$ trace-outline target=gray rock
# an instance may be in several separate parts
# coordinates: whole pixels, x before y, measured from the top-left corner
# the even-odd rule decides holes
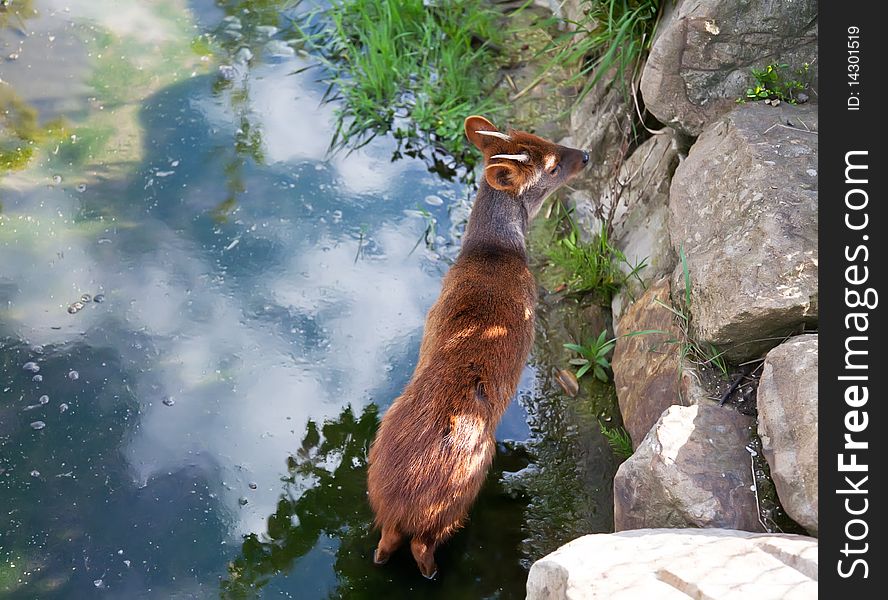
[[[631,124],[632,108],[626,99],[620,83],[612,72],[603,77],[581,101],[575,104],[571,112],[570,138],[574,147],[587,149],[590,154],[590,162],[572,186],[578,190],[571,195],[571,199],[578,209],[589,213],[610,186],[612,180],[622,153],[622,142]],[[590,225],[587,221],[584,228],[590,230]],[[589,231],[594,235],[597,231]]]
[[[646,266],[638,273],[640,277],[633,277],[626,283],[630,293],[638,295],[645,285],[664,274],[671,273],[676,263],[676,256],[672,248],[668,229],[670,184],[674,172],[679,163],[679,158],[676,140],[672,135],[655,135],[636,149],[623,166],[619,175],[619,183],[622,187],[614,213],[612,243],[624,253],[627,261],[619,266],[627,276],[635,266],[645,262]],[[611,202],[610,195],[603,200],[608,207]]]
[[[758,515],[757,501],[754,493],[750,457],[746,448],[755,421],[729,408],[721,408],[709,402],[691,406],[672,406],[667,408],[632,456],[621,465],[614,480],[615,531],[654,527],[717,527],[752,531],[764,531]]]
[[[593,534],[576,539],[534,563],[528,573],[527,600],[634,600],[644,598],[660,600],[714,598],[721,600],[806,600],[817,597],[818,548],[816,539],[796,535],[778,534],[760,534],[722,529],[644,529],[610,534]]]
[[[676,254],[682,247],[687,258],[691,287],[691,333],[695,339],[713,344],[724,352],[729,360],[741,362],[761,355],[801,325],[817,323],[817,133],[817,106],[794,107],[785,103],[775,108],[752,103],[741,105],[705,131],[676,170],[670,190],[670,233]],[[677,300],[685,296],[682,266],[677,265],[673,280],[673,295]]]
[[[791,69],[800,68],[806,62],[812,64],[811,84],[816,87],[817,29],[818,8],[815,0],[740,2],[729,0],[684,0],[674,6],[666,2],[666,12],[658,27],[643,73],[640,87],[646,108],[662,122],[690,135],[698,135],[710,123],[729,110],[753,82],[750,70],[776,63],[788,64]]]
[[[818,531],[818,336],[809,334],[795,337],[770,351],[766,357],[758,389],[758,428],[764,455],[769,465],[777,494],[787,514],[814,536]]]

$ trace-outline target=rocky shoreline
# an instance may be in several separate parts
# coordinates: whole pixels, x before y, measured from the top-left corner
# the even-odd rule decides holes
[[[612,362],[620,409],[635,452],[619,469],[614,482],[615,533],[581,537],[534,564],[528,582],[528,598],[665,597],[809,597],[816,586],[817,544],[817,190],[818,114],[816,102],[817,4],[809,0],[764,6],[729,0],[679,1],[667,4],[640,79],[640,101],[661,125],[647,126],[651,136],[627,155],[623,142],[625,126],[637,109],[607,77],[571,111],[570,144],[593,149],[596,166],[569,198],[586,233],[599,231],[601,214],[612,214],[613,242],[633,264],[646,259],[647,268],[611,302],[614,330],[618,335],[651,329],[662,333],[618,338]],[[748,84],[749,69],[769,64],[811,65],[810,100],[805,104],[738,102]],[[756,558],[763,551],[777,557],[767,568],[768,577],[744,571],[742,583],[726,570],[674,566],[686,559],[706,564],[719,545],[729,549],[730,559],[762,565]],[[582,2],[572,0],[559,6],[563,16],[581,14]],[[625,553],[627,564],[616,565],[614,553]],[[760,447],[768,468],[757,468]],[[764,489],[773,487],[777,497],[767,501]],[[786,522],[802,536],[784,534]]]

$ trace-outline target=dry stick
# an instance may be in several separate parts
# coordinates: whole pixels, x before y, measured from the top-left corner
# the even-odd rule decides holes
[[[507,74],[505,74],[505,78],[510,87],[513,91],[513,92],[517,92],[518,90],[517,86],[512,78],[512,77]]]
[[[755,464],[753,450],[748,447],[746,448],[750,455],[750,459],[752,482],[757,510],[757,517],[764,530],[771,533],[771,531],[763,520],[758,488],[756,481]],[[778,531],[781,528],[777,527]]]
[[[730,385],[728,389],[721,395],[719,402],[719,406],[723,406],[726,402],[730,396],[737,388],[746,376],[748,376],[752,371],[747,367],[743,367],[740,373]]]
[[[803,129],[787,125],[780,123],[775,123],[764,131],[762,135],[766,134],[771,131],[775,127],[780,127],[801,132],[808,133],[815,135],[818,135],[818,132],[807,129]]]
[[[654,135],[666,134],[669,130],[668,126],[658,130],[650,129],[645,123],[638,99],[638,90],[642,73],[639,67],[641,56],[639,55],[634,72],[635,74],[632,79],[630,87],[632,98],[636,113],[639,119],[639,123],[650,133]]]

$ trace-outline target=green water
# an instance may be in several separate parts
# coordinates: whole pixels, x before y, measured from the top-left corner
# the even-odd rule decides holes
[[[366,497],[366,453],[380,415],[403,388],[415,364],[425,313],[436,297],[442,275],[456,252],[473,190],[430,173],[421,159],[391,160],[396,141],[382,137],[355,153],[327,155],[336,105],[321,102],[326,89],[284,26],[303,6],[282,2],[34,0],[0,8],[0,149],[32,156],[0,176],[0,596],[14,598],[338,598],[521,598],[530,562],[581,533],[611,528],[611,480],[616,464],[596,425],[613,398],[566,398],[552,379],[561,341],[549,335],[555,310],[542,315],[537,352],[498,431],[499,453],[466,528],[437,553],[441,576],[431,583],[422,579],[407,551],[380,569],[371,565],[376,538]]]

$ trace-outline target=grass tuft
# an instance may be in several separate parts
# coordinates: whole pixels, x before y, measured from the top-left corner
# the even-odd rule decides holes
[[[608,234],[608,228],[603,224],[597,236],[590,242],[583,241],[577,224],[569,211],[565,211],[562,206],[563,218],[567,230],[544,250],[549,262],[549,269],[545,275],[548,280],[556,279],[571,293],[582,294],[595,293],[600,302],[608,304],[615,293],[631,278],[638,277],[640,272],[646,265],[644,260],[635,266],[629,263],[623,252],[611,244]],[[619,267],[624,264],[630,266],[629,273],[624,273]]]
[[[583,18],[568,22],[570,30],[554,38],[550,44],[541,51],[550,57],[541,72],[518,96],[522,95],[542,81],[550,70],[558,66],[574,65],[574,74],[562,83],[566,86],[581,86],[577,101],[585,97],[605,74],[614,69],[614,80],[623,82],[625,96],[629,96],[630,90],[626,83],[635,80],[644,55],[649,49],[660,16],[661,0],[588,0],[582,3]]]
[[[501,60],[497,52],[506,39],[499,24],[504,16],[480,0],[455,0],[437,3],[409,0],[390,2],[382,0],[337,0],[326,9],[306,18],[301,27],[308,46],[328,69],[328,100],[342,100],[331,149],[358,148],[380,135],[391,131],[407,154],[417,155],[442,152],[471,167],[476,161],[464,142],[462,128],[464,118],[470,114],[496,115],[506,108],[504,93],[496,90],[496,76]]]

